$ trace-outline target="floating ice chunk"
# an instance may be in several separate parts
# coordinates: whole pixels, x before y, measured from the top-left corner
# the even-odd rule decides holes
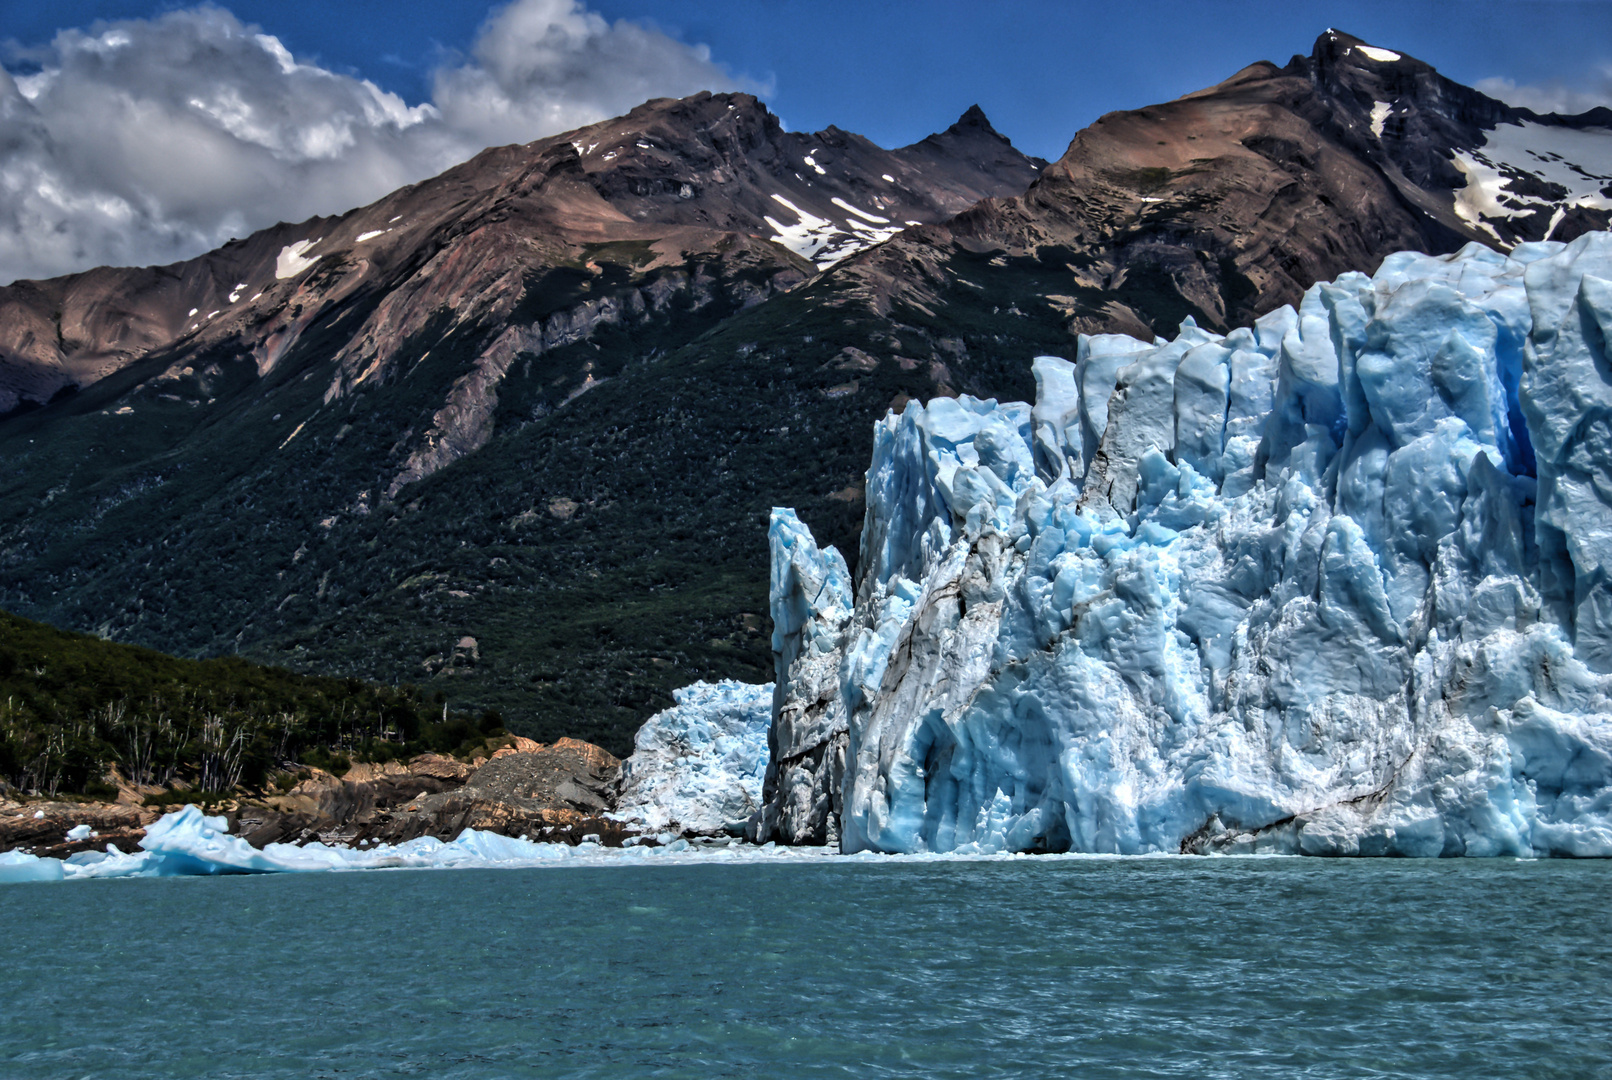
[[[63,863],[58,860],[43,858],[19,851],[0,852],[0,884],[62,880],[66,875]]]
[[[305,253],[320,240],[314,239],[297,241],[282,248],[276,259],[276,278],[283,280],[298,275],[316,263],[322,256],[306,257]]]
[[[0,884],[102,878],[403,869],[506,868],[581,866],[626,866],[652,862],[802,861],[823,854],[774,848],[763,850],[727,844],[725,840],[694,846],[670,833],[659,834],[659,848],[640,845],[619,849],[606,849],[595,841],[576,846],[511,838],[477,830],[465,830],[450,844],[428,836],[397,845],[375,844],[361,849],[315,843],[304,846],[272,844],[259,851],[228,833],[224,819],[205,816],[193,806],[166,815],[148,829],[146,850],[125,855],[110,844],[104,852],[82,852],[62,861],[21,852],[0,853]]]
[[[69,841],[77,841],[90,838],[92,834],[92,830],[90,826],[86,824],[80,824],[72,827],[66,833],[66,839]]]

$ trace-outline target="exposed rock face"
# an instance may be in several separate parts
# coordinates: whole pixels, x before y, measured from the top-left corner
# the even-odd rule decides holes
[[[399,842],[427,835],[450,841],[467,827],[509,835],[575,842],[590,833],[620,842],[622,827],[599,816],[607,809],[620,762],[596,746],[567,738],[546,747],[520,738],[477,769],[448,758],[426,755],[407,764],[357,765],[340,780],[320,772],[285,795],[238,811],[236,831],[256,847],[273,842]]]
[[[450,842],[467,828],[546,841],[576,843],[591,835],[611,846],[638,831],[605,816],[615,797],[620,761],[597,746],[568,738],[547,746],[519,738],[476,767],[443,755],[426,754],[407,762],[359,763],[339,778],[316,768],[285,795],[239,802],[227,815],[233,831],[257,849],[271,843],[397,843],[427,835]],[[0,852],[19,848],[58,859],[83,851],[102,851],[109,843],[128,853],[137,852],[146,827],[163,813],[154,807],[90,803],[0,802]]]
[[[0,800],[0,852],[23,848],[39,855],[62,859],[82,851],[100,851],[110,844],[125,852],[136,852],[145,826],[161,815],[156,809],[115,804],[35,802],[21,804]]]

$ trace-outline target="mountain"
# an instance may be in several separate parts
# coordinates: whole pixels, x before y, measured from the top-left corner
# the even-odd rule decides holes
[[[988,200],[945,223],[913,229],[835,269],[836,301],[859,324],[923,335],[946,374],[932,387],[1003,393],[992,356],[1005,344],[1019,349],[1075,333],[1125,333],[1146,338],[1171,331],[1185,316],[1221,332],[1284,303],[1295,304],[1308,286],[1352,269],[1370,271],[1392,250],[1448,253],[1473,240],[1504,249],[1531,239],[1569,240],[1612,221],[1612,109],[1561,118],[1515,108],[1446,79],[1425,62],[1328,30],[1308,55],[1286,64],[1255,63],[1213,87],[1149,108],[1108,114],[1080,133],[1022,197]],[[1030,397],[1025,374],[1011,396]]]
[[[611,459],[624,407],[641,408],[661,444],[710,410],[711,394],[681,411],[654,384],[679,369],[665,357],[723,320],[912,222],[941,220],[989,195],[1022,190],[1038,171],[973,108],[948,130],[894,152],[840,130],[792,134],[748,95],[707,95],[648,103],[627,116],[522,147],[505,147],[339,218],[275,227],[188,263],[142,270],[103,270],[0,290],[0,387],[13,414],[0,425],[0,604],[68,626],[195,656],[240,651],[297,667],[432,681],[460,702],[497,703],[530,726],[535,687],[553,735],[589,730],[624,750],[645,707],[685,681],[680,666],[759,670],[764,592],[700,537],[658,558],[637,504],[676,487],[686,448],[647,468]],[[611,584],[622,561],[637,566],[648,639],[619,646],[622,592]],[[436,486],[421,483],[470,454],[478,465]],[[698,578],[706,598],[663,595]],[[613,656],[603,671],[590,671],[589,646]]]
[[[262,377],[292,353],[310,327],[347,315],[336,357],[349,386],[381,377],[397,349],[446,308],[456,323],[478,327],[521,325],[527,337],[488,341],[496,364],[504,353],[585,337],[593,325],[659,310],[684,283],[669,270],[707,262],[740,304],[753,302],[909,226],[948,217],[987,196],[1022,191],[1042,164],[1014,151],[974,106],[949,130],[893,152],[835,128],[812,134],[789,133],[750,95],[704,93],[682,101],[655,100],[620,118],[531,144],[491,149],[449,172],[340,217],[273,227],[187,263],[143,269],[104,268],[45,282],[19,282],[0,290],[0,412],[37,406],[151,357],[171,360],[156,379],[184,390],[181,359],[225,352],[250,355]],[[629,282],[644,291],[637,303],[625,299]],[[605,296],[628,308],[613,311]]]
[[[636,725],[694,679],[768,679],[765,522],[772,505],[793,505],[820,541],[855,550],[872,427],[893,405],[956,394],[1032,399],[1031,356],[1075,354],[1077,332],[1169,333],[1184,316],[1222,330],[1349,269],[1372,269],[1388,252],[1572,235],[1606,221],[1599,200],[1548,147],[1592,177],[1605,173],[1606,116],[1537,117],[1453,84],[1419,62],[1331,32],[1283,68],[1261,63],[1198,95],[1098,120],[1051,166],[1020,156],[976,111],[915,146],[886,152],[847,132],[790,133],[742,94],[652,102],[625,117],[524,147],[501,148],[350,215],[269,230],[185,265],[16,284],[0,294],[0,378],[17,402],[0,432],[0,608],[192,656],[234,652],[303,670],[426,683],[466,708],[497,707],[513,730],[544,740],[575,734],[623,755]]]

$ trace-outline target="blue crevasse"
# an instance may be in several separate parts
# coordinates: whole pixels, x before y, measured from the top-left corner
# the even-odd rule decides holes
[[[778,676],[765,806],[751,823],[752,839],[837,844],[845,851],[1276,851],[1328,854],[1612,855],[1612,262],[1612,236],[1593,233],[1571,243],[1522,244],[1507,256],[1474,244],[1451,256],[1391,255],[1373,276],[1355,273],[1312,287],[1301,301],[1222,337],[1186,322],[1173,342],[1082,336],[1075,359],[1036,358],[1036,404],[938,398],[877,424],[855,597],[837,551],[820,551],[791,511],[775,510],[771,534]]]

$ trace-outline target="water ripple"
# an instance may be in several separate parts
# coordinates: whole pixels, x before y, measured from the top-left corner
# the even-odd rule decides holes
[[[1597,863],[1159,859],[953,863],[863,862],[521,871],[472,871],[119,881],[0,887],[9,948],[0,972],[0,1076],[40,1079],[137,1076],[246,1078],[359,1077],[1020,1077],[1473,1077],[1612,1078],[1612,948],[1604,918],[1612,865]]]

